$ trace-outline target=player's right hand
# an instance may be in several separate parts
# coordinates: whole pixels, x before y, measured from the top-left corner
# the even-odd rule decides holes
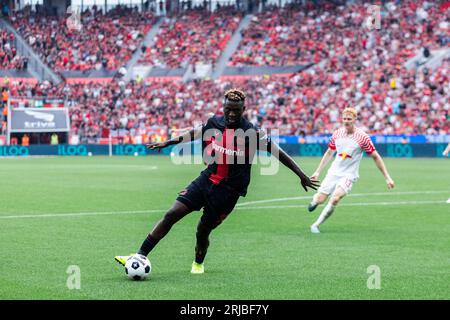
[[[318,181],[318,179],[320,175],[320,173],[316,171],[316,172],[313,173],[310,178]]]
[[[388,189],[393,189],[395,185],[394,181],[390,178],[388,178],[387,177],[386,182]]]
[[[167,147],[168,145],[167,141],[165,142],[152,143],[146,144],[146,146],[147,148],[152,150],[157,149],[161,149]]]

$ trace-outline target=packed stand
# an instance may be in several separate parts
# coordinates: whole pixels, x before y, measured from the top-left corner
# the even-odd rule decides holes
[[[340,111],[347,106],[355,107],[359,112],[359,123],[369,134],[448,134],[450,130],[449,112],[450,106],[449,59],[443,61],[437,69],[407,69],[404,63],[427,47],[433,56],[434,49],[449,48],[449,31],[448,18],[433,3],[407,1],[395,8],[388,4],[388,12],[382,20],[381,30],[358,32],[356,26],[360,26],[365,12],[364,7],[358,4],[338,8],[336,23],[345,27],[347,31],[328,37],[335,41],[324,60],[310,68],[288,77],[267,76],[237,81],[201,81],[164,83],[156,82],[114,82],[107,84],[63,85],[53,86],[49,83],[42,83],[35,86],[9,84],[10,95],[63,97],[68,101],[73,135],[80,137],[80,143],[94,143],[109,136],[120,137],[120,142],[144,143],[148,141],[159,141],[184,129],[205,121],[210,115],[222,113],[222,95],[228,88],[237,87],[245,91],[248,97],[246,115],[250,121],[266,129],[278,129],[281,135],[331,134],[340,123]]]
[[[330,31],[330,26],[335,17],[329,17],[324,21],[317,22],[315,19],[319,11],[310,11],[305,7],[298,5],[290,5],[284,8],[274,7],[269,7],[264,11],[254,16],[249,26],[241,32],[242,39],[238,48],[229,62],[229,66],[243,66],[247,65],[258,66],[281,66],[305,64],[312,62],[318,62],[326,56],[326,42],[322,42],[324,34]],[[317,28],[319,24],[321,29]]]
[[[194,9],[185,11],[178,15],[167,17],[161,25],[152,47],[146,48],[143,52],[139,63],[164,68],[173,68],[186,67],[190,64],[202,63],[205,64],[215,64],[225,48],[233,33],[237,28],[242,17],[242,13],[231,7],[222,7],[212,13],[203,9]]]
[[[263,77],[257,80],[245,80],[241,85],[249,94],[249,107],[247,113],[251,121],[270,129],[278,129],[281,135],[331,134],[340,124],[340,112],[347,106],[355,107],[359,113],[358,126],[362,126],[367,133],[374,134],[448,134],[450,130],[450,78],[448,74],[450,59],[434,71],[426,69],[417,72],[402,69],[397,73],[393,73],[389,70],[380,70],[376,73],[362,75],[355,72],[334,75],[331,71],[333,67],[329,66],[322,69],[310,69],[290,77],[273,79],[268,77]]]
[[[22,56],[18,53],[14,44],[15,42],[15,38],[14,34],[0,28],[0,69],[5,69],[26,70],[27,68],[28,59]]]
[[[335,76],[326,69],[307,70],[289,77],[263,77],[238,81],[211,81],[175,82],[170,85],[158,82],[142,83],[131,82],[127,84],[119,82],[104,84],[81,84],[53,86],[47,82],[34,85],[10,85],[10,96],[41,96],[65,98],[70,109],[72,135],[80,136],[80,142],[95,143],[111,135],[131,142],[140,143],[156,140],[160,141],[184,128],[192,127],[206,120],[211,114],[222,114],[222,97],[224,90],[238,86],[248,94],[246,115],[251,122],[266,129],[276,129],[283,135],[329,134],[340,125],[340,111],[347,106],[354,106],[359,112],[359,125],[372,134],[445,134],[449,132],[450,86],[448,73],[450,60],[446,60],[436,71],[426,69],[416,72],[403,69],[394,76],[389,70],[358,77],[353,73]]]
[[[50,67],[57,71],[75,70],[80,71],[105,69],[110,70],[116,70],[129,60],[140,44],[144,37],[156,20],[152,13],[143,13],[131,8],[118,6],[104,14],[94,6],[90,9],[86,9],[80,16],[79,24],[75,14],[70,14],[60,17],[49,15],[45,13],[31,11],[29,7],[21,11],[12,14],[10,20],[14,27],[18,30],[28,43]]]
[[[386,49],[394,48],[397,52],[396,58],[403,59],[414,55],[418,49],[425,47],[429,50],[448,45],[449,40],[448,17],[443,6],[438,2],[415,1],[407,0],[397,4],[391,2],[386,4],[381,16],[381,29],[370,33],[368,21],[370,3],[362,1],[344,6],[334,6],[330,2],[315,8],[310,2],[306,5],[293,4],[284,8],[274,7],[256,15],[250,25],[242,32],[243,38],[238,48],[229,62],[229,66],[242,66],[246,65],[261,66],[275,66],[298,65],[318,62],[344,51],[358,57],[367,53],[370,49],[376,46],[382,46]]]

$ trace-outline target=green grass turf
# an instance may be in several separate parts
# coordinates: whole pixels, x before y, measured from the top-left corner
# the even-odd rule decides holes
[[[182,189],[203,169],[203,165],[179,166],[172,164],[169,157],[156,156],[152,157],[20,158],[0,158],[1,193],[0,226],[1,257],[0,272],[0,299],[450,299],[450,232],[450,205],[445,202],[450,196],[450,161],[445,159],[384,159],[397,186],[389,195],[377,195],[372,193],[386,193],[387,189],[383,178],[371,159],[363,159],[360,170],[361,179],[355,184],[350,196],[344,199],[333,215],[321,228],[322,234],[313,236],[308,228],[323,208],[307,214],[306,208],[309,198],[242,205],[246,202],[282,198],[312,196],[312,192],[305,193],[299,186],[298,179],[286,168],[282,167],[276,176],[261,176],[255,166],[248,196],[240,199],[239,206],[219,228],[213,232],[204,275],[189,274],[195,243],[195,231],[200,212],[193,213],[179,222],[149,256],[153,269],[150,279],[144,282],[129,281],[122,267],[113,260],[114,255],[125,255],[137,250],[149,231],[164,213],[144,211],[168,208]],[[81,271],[81,290],[69,290],[66,284],[69,275],[65,272],[70,265],[78,265]],[[367,267],[377,265],[381,271],[381,290],[369,290]],[[296,158],[300,165],[310,174],[317,166],[319,158]],[[362,205],[370,202],[393,202],[402,204]],[[83,213],[87,215],[57,216],[62,213]],[[96,212],[116,212],[112,214],[89,214]],[[49,214],[45,217],[23,217]]]

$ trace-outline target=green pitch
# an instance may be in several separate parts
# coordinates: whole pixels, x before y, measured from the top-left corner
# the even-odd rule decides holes
[[[306,207],[313,192],[304,193],[297,179],[288,169],[281,166],[278,175],[261,177],[258,167],[253,167],[253,176],[247,197],[240,199],[238,207],[212,235],[209,253],[205,262],[206,274],[193,276],[189,273],[194,251],[196,225],[201,213],[194,212],[179,222],[149,256],[153,269],[150,279],[144,282],[133,282],[127,278],[122,267],[114,261],[114,255],[126,255],[136,251],[147,234],[174,200],[177,194],[203,169],[202,165],[173,165],[169,157],[147,157],[28,158],[0,159],[1,186],[0,233],[1,250],[0,279],[0,299],[301,299],[450,299],[450,232],[450,204],[445,203],[450,196],[450,159],[384,159],[397,187],[388,192],[383,178],[371,159],[364,158],[360,170],[361,179],[355,184],[350,196],[344,199],[331,218],[322,226],[320,235],[310,234],[309,227],[323,207],[309,214]],[[66,273],[70,265],[80,269],[80,289],[68,289],[71,274]],[[300,165],[310,174],[317,166],[319,158],[296,158]],[[368,289],[375,275],[372,268],[380,268],[380,289]]]

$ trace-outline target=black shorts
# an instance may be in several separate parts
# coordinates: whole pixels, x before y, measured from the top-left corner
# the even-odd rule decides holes
[[[179,193],[177,200],[181,202],[194,211],[198,211],[203,207],[203,214],[201,218],[201,221],[212,229],[216,228],[233,210],[240,196],[236,191],[222,184],[215,184],[210,181],[208,177],[204,175],[201,175],[196,179],[185,189]]]

